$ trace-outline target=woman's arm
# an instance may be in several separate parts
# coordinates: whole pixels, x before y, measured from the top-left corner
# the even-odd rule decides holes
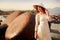
[[[49,11],[46,9],[45,8],[46,15],[49,16]]]
[[[46,9],[45,11],[49,22],[50,20],[51,22],[51,17],[48,10]]]
[[[38,27],[38,15],[36,15],[35,20],[35,31],[37,31]]]
[[[38,28],[38,15],[36,15],[35,20],[35,32],[34,37],[37,38],[37,34]]]

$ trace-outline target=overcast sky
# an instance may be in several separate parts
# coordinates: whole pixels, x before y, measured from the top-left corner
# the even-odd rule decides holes
[[[32,10],[33,9],[33,5],[36,4],[38,4],[43,3],[46,8],[51,8],[60,7],[60,0],[0,0],[0,9],[5,10],[30,10],[28,9]]]

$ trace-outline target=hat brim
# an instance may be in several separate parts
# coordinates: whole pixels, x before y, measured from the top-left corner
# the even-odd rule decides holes
[[[36,9],[38,7],[44,7],[40,5],[34,5],[32,6]]]

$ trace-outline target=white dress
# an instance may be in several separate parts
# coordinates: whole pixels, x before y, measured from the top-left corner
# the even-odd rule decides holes
[[[38,18],[37,21],[38,21],[37,24],[38,24],[38,22],[39,22],[39,25],[38,25],[38,32],[37,33],[38,34],[38,39],[37,40],[51,40],[50,30],[49,31],[48,20],[47,20],[47,16],[44,14],[43,15],[39,15],[38,13],[36,17]],[[39,20],[39,21],[38,21]]]

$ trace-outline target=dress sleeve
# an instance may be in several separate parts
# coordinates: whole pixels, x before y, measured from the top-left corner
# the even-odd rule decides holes
[[[35,20],[35,31],[39,30],[38,29],[38,15],[36,15]]]

